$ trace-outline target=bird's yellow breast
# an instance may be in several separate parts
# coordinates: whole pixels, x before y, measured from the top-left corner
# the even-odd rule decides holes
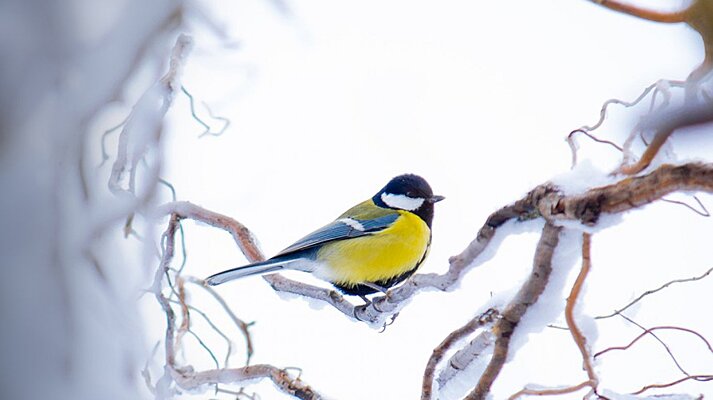
[[[326,271],[322,271],[329,281],[345,286],[351,286],[365,282],[376,282],[389,279],[411,270],[422,260],[428,248],[430,239],[430,230],[426,223],[415,214],[405,211],[398,210],[400,217],[389,227],[375,234],[326,244],[318,252],[317,259],[324,263]]]

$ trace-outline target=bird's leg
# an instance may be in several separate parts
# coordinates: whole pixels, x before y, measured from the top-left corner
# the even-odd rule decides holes
[[[370,305],[372,302],[371,300],[364,295],[358,295],[365,303],[364,305],[365,307]]]
[[[361,284],[375,290],[384,294],[388,293],[387,292],[387,288],[381,286],[371,282],[363,282]]]

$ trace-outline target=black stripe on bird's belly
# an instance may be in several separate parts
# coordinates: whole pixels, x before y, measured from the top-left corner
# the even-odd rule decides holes
[[[349,295],[362,296],[378,292],[373,288],[362,284],[358,284],[353,286],[344,286],[336,283],[332,283],[336,288],[343,293]],[[384,280],[373,282],[374,285],[387,289],[400,283],[414,274],[418,267],[418,264],[416,267],[397,276]]]

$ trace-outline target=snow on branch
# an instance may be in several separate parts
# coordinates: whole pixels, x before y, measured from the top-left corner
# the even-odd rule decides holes
[[[493,383],[507,360],[510,344],[510,340],[521,319],[531,305],[535,304],[547,285],[552,271],[552,259],[555,249],[558,245],[561,228],[547,222],[543,229],[536,249],[531,273],[514,298],[501,313],[502,317],[495,324],[493,331],[497,337],[494,344],[493,354],[487,367],[480,377],[476,386],[465,398],[469,400],[482,399],[486,397]]]
[[[193,40],[189,35],[181,34],[177,39],[171,54],[168,71],[157,84],[148,89],[141,97],[135,105],[127,118],[119,135],[119,141],[117,155],[112,167],[109,182],[109,189],[115,193],[128,193],[133,196],[136,191],[136,167],[139,161],[144,158],[151,145],[156,145],[159,139],[164,116],[170,107],[177,93],[181,88],[180,81],[182,69],[193,45]]]
[[[171,398],[179,388],[184,390],[193,391],[209,385],[232,384],[257,379],[270,379],[279,390],[294,397],[305,400],[317,400],[323,398],[298,377],[292,377],[287,370],[268,365],[247,365],[241,368],[230,368],[196,371],[189,365],[182,366],[178,364],[176,354],[180,342],[177,338],[177,333],[187,330],[190,323],[188,319],[188,307],[185,301],[185,296],[178,296],[184,322],[177,328],[176,315],[167,296],[163,294],[164,278],[169,276],[170,266],[175,253],[175,238],[181,218],[189,218],[216,226],[230,227],[237,241],[245,244],[246,255],[260,254],[252,238],[246,228],[233,219],[218,215],[186,202],[177,202],[164,205],[160,211],[169,213],[169,223],[162,237],[162,253],[151,290],[166,315],[166,328],[164,340],[164,372],[156,384],[154,391],[157,399]],[[205,286],[213,297],[217,299],[246,336],[248,357],[252,354],[252,346],[247,329],[247,324],[238,319],[219,295]],[[191,282],[200,284],[200,280],[190,278]]]

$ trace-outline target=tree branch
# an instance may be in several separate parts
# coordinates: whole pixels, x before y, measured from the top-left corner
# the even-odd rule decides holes
[[[713,192],[713,164],[703,163],[689,163],[680,165],[664,164],[647,175],[622,180],[614,184],[592,189],[580,195],[567,196],[557,192],[552,192],[538,204],[538,209],[546,219],[559,220],[571,220],[578,221],[585,225],[592,226],[597,223],[602,213],[612,214],[624,212],[653,202],[674,191],[694,191]]]
[[[480,400],[486,398],[493,383],[506,362],[511,338],[521,319],[531,305],[535,304],[548,283],[552,268],[552,258],[559,241],[559,234],[562,228],[546,222],[536,249],[532,271],[528,279],[520,289],[515,297],[502,313],[502,317],[495,325],[493,330],[497,337],[491,360],[474,389],[464,398],[468,400]]]
[[[433,386],[433,379],[436,368],[443,358],[448,350],[457,342],[471,334],[477,329],[492,323],[494,319],[498,317],[499,313],[494,309],[490,309],[475,317],[463,326],[452,332],[433,350],[432,354],[427,363],[423,379],[421,400],[427,400],[431,399]]]

